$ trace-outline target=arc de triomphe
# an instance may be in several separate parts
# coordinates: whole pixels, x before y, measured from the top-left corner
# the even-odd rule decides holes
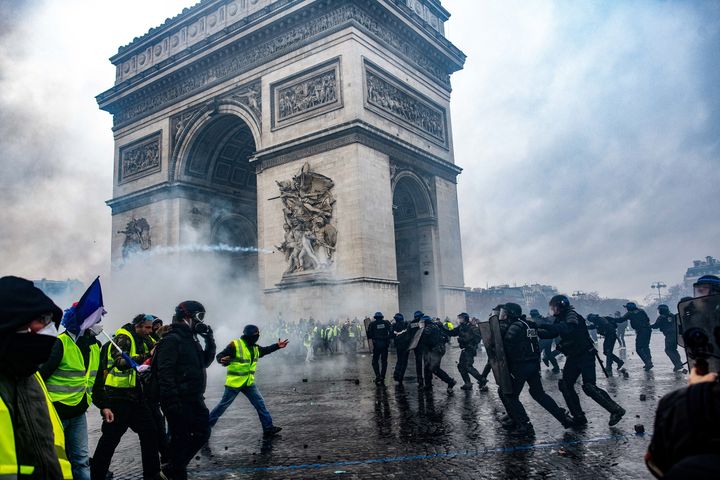
[[[444,37],[444,23],[450,15],[437,0],[204,0],[123,47],[110,60],[116,67],[116,85],[96,97],[100,108],[113,114],[115,147],[114,197],[108,201],[113,217],[112,257],[116,263],[136,250],[180,246],[192,243],[258,248],[260,253],[226,253],[241,274],[257,279],[258,294],[270,314],[281,312],[286,316],[360,315],[374,309],[411,314],[416,308],[437,316],[453,316],[466,308],[456,186],[460,169],[455,165],[450,117],[450,74],[461,69],[466,56]]]

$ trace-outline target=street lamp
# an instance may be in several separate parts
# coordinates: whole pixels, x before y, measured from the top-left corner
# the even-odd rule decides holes
[[[661,290],[663,288],[667,288],[667,286],[665,283],[661,282],[657,282],[653,283],[650,288],[657,289],[659,303],[662,303]]]

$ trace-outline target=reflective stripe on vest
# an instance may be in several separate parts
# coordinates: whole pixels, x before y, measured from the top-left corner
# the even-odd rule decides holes
[[[86,368],[81,350],[68,333],[64,332],[57,337],[63,343],[63,357],[56,371],[50,376],[46,382],[47,389],[53,402],[59,402],[65,405],[72,406],[78,405],[86,393],[89,406],[91,402],[92,390],[99,365],[100,349],[96,343],[90,346],[88,360],[89,364]]]
[[[17,479],[17,475],[30,475],[35,471],[35,466],[29,465],[17,465],[15,438],[12,421],[10,417],[9,410],[0,397],[0,424],[4,426],[0,431],[0,480]],[[64,480],[72,480],[71,465],[67,459],[64,434],[62,424],[53,405],[50,396],[40,375],[36,372],[34,377],[41,387],[46,397],[46,403],[53,430],[55,449]]]
[[[108,349],[108,365],[109,369],[105,381],[105,385],[115,388],[134,388],[136,385],[136,373],[134,369],[130,368],[123,370],[118,369],[114,364],[113,351],[117,352],[116,346],[111,345]],[[126,335],[130,340],[130,347],[129,356],[132,358],[137,355],[135,340],[133,335],[127,329],[121,328],[115,332],[115,339],[120,335]]]
[[[254,383],[254,376],[257,361],[260,351],[258,346],[252,346],[254,356],[251,352],[243,339],[235,339],[233,342],[235,346],[236,353],[228,367],[225,385],[232,388],[238,388],[246,386],[252,386]]]

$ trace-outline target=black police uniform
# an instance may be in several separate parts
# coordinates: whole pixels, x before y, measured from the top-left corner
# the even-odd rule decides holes
[[[418,387],[422,387],[424,384],[424,367],[423,363],[424,347],[423,343],[418,341],[418,345],[413,349],[416,371],[416,376]],[[416,312],[413,319],[409,324],[409,330],[408,330],[410,341],[415,337],[420,326],[422,316],[422,312]]]
[[[612,368],[613,364],[617,365],[618,370],[623,367],[624,362],[613,353],[615,344],[617,340],[617,325],[615,317],[607,317],[595,316],[592,322],[593,324],[587,328],[595,328],[598,334],[602,335],[604,337],[603,344],[603,353],[606,357],[606,371],[608,375],[613,375]]]
[[[540,350],[535,323],[524,318],[513,317],[505,320],[500,320],[500,325],[505,353],[509,368],[512,381],[512,392],[503,392],[500,387],[500,397],[510,417],[518,427],[527,429],[531,427],[526,411],[518,398],[525,384],[529,384],[529,392],[532,398],[545,409],[565,427],[572,425],[573,419],[544,391],[540,374]]]
[[[546,325],[538,330],[540,338],[549,338],[560,337],[558,348],[567,358],[562,370],[562,378],[559,382],[559,388],[572,415],[579,426],[588,422],[573,385],[581,375],[583,392],[612,414],[610,421],[611,426],[617,423],[626,411],[612,399],[607,392],[596,385],[595,355],[595,349],[587,329],[585,319],[572,308],[568,307],[557,315],[554,325]]]
[[[683,366],[683,363],[677,348],[677,340],[678,342],[676,315],[671,314],[660,314],[655,323],[650,327],[653,329],[659,329],[663,334],[665,338],[665,352],[672,362],[674,367],[674,371],[682,370]]]
[[[478,328],[472,325],[468,322],[464,320],[459,326],[448,332],[450,336],[457,336],[459,345],[461,352],[458,362],[458,369],[462,378],[466,386],[471,385],[470,374],[481,384],[486,381],[474,366],[474,359],[477,354],[477,348],[482,338]]]
[[[455,380],[450,377],[441,367],[441,361],[446,351],[446,344],[449,338],[445,329],[433,321],[425,320],[424,330],[420,342],[422,343],[424,363],[424,387],[429,390],[432,389],[432,382],[433,374],[439,378],[451,388],[456,384]]]
[[[368,324],[367,335],[368,339],[372,341],[373,346],[372,359],[372,365],[376,378],[376,383],[384,382],[387,369],[388,348],[393,335],[393,327],[390,322],[382,318],[376,318]]]
[[[649,318],[644,310],[637,308],[627,312],[622,318],[622,320],[628,320],[631,327],[636,331],[635,348],[638,355],[644,363],[644,370],[650,370],[653,366],[650,348],[651,330],[650,322]]]
[[[403,382],[404,377],[408,362],[409,354],[408,348],[412,339],[410,330],[409,329],[409,323],[402,318],[395,317],[393,325],[394,340],[397,356],[397,360],[393,374],[394,380],[401,383]]]

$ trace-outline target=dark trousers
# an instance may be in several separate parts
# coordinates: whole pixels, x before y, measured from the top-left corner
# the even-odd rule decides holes
[[[108,407],[113,412],[114,420],[110,423],[103,421],[101,429],[102,433],[94,453],[91,464],[91,479],[96,480],[105,480],[115,450],[123,436],[129,428],[139,436],[144,478],[153,478],[160,473],[160,463],[158,455],[157,433],[151,411],[147,404],[141,401],[119,400],[112,399],[108,403]]]
[[[605,335],[603,343],[603,353],[606,357],[606,368],[609,373],[612,369],[613,363],[617,364],[619,368],[623,364],[622,360],[613,353],[614,347],[617,337],[613,335]]]
[[[433,374],[439,378],[444,382],[450,384],[454,381],[441,367],[441,360],[445,353],[445,345],[440,345],[426,351],[424,355],[424,377],[425,385],[431,385]]]
[[[579,398],[575,390],[574,386],[579,377],[582,376],[583,388],[584,393],[594,400],[601,406],[610,412],[614,412],[622,409],[619,405],[611,399],[607,392],[596,386],[595,351],[589,351],[576,356],[568,356],[563,369],[562,378],[559,382],[559,388],[573,417],[584,417],[584,412],[580,404]]]
[[[476,349],[470,347],[462,349],[458,363],[458,369],[465,384],[471,383],[470,376],[471,374],[476,380],[481,381],[482,377],[478,371],[473,365],[476,354]]]
[[[533,362],[524,362],[517,365],[512,365],[510,368],[512,383],[512,393],[505,393],[500,388],[500,398],[507,411],[509,416],[518,424],[523,424],[529,422],[529,419],[523,405],[519,400],[519,396],[525,384],[528,383],[530,396],[546,410],[557,419],[562,422],[564,412],[552,398],[544,390],[541,379],[539,363]]]
[[[621,347],[623,348],[627,347],[626,346],[624,335],[625,336],[626,325],[621,325],[623,326],[617,325],[617,331],[616,329],[618,342]]]
[[[209,412],[203,400],[186,400],[182,402],[182,407],[179,411],[171,410],[165,411],[170,435],[170,463],[169,472],[173,479],[187,480],[187,465],[208,440],[210,436]]]
[[[423,385],[424,368],[424,351],[422,347],[418,346],[413,351],[415,363],[417,383],[420,385]]]
[[[557,361],[555,357],[558,355],[553,354],[552,347],[554,343],[552,339],[550,340],[540,340],[541,353],[543,361],[548,362],[552,365],[553,370],[559,370],[559,366]]]
[[[677,335],[673,333],[669,335],[665,335],[665,352],[672,362],[675,370],[679,370],[683,368],[683,363],[680,355],[677,348]]]
[[[638,355],[644,363],[646,368],[652,366],[652,360],[650,348],[649,346],[651,337],[651,328],[644,328],[636,331],[636,337],[635,348]]]
[[[406,350],[400,350],[400,348],[397,352],[397,362],[395,366],[394,373],[393,377],[395,381],[402,382],[404,377],[405,372],[407,368],[409,356],[409,351],[405,349]]]
[[[386,345],[382,346],[374,345],[372,355],[372,365],[376,378],[385,379],[386,374],[387,370],[388,346]]]

